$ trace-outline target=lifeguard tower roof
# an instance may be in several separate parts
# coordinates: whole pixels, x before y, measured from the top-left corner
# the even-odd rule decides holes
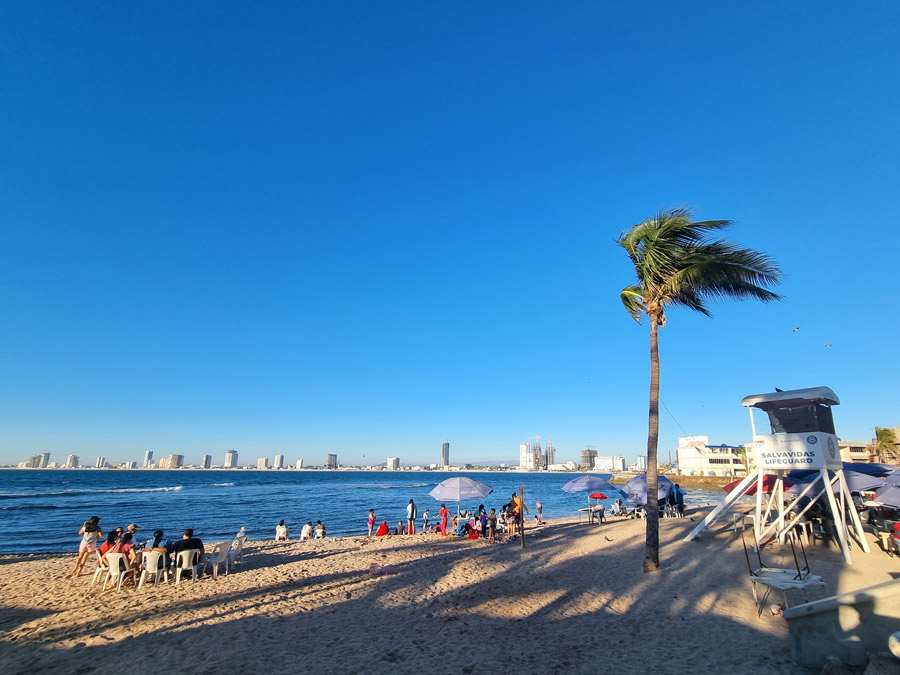
[[[764,410],[772,408],[790,407],[796,405],[813,402],[822,403],[829,405],[839,405],[840,401],[834,392],[828,387],[816,387],[759,394],[747,396],[742,399],[742,407],[754,407]]]

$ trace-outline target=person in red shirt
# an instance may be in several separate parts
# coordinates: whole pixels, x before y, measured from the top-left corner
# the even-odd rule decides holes
[[[376,536],[381,537],[386,535],[389,533],[389,529],[386,523],[386,520],[383,520],[376,532]]]
[[[441,504],[441,508],[438,515],[440,516],[441,520],[440,528],[443,536],[446,536],[447,532],[447,524],[450,513],[446,508],[445,504]]]

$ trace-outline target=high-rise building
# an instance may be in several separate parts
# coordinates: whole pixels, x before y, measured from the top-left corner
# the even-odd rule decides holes
[[[238,465],[238,453],[233,449],[230,450],[225,453],[224,468],[236,468]]]
[[[580,464],[585,470],[589,471],[594,469],[594,462],[597,455],[597,451],[590,448],[586,448],[580,452]]]
[[[69,454],[66,460],[65,468],[79,468],[79,456]]]
[[[295,465],[298,470],[303,468],[303,459],[298,459]]]
[[[184,456],[181,454],[172,454],[169,456],[168,467],[170,469],[174,469],[183,467]]]
[[[338,468],[338,463],[337,454],[332,454],[330,453],[326,455],[326,469],[334,469]]]
[[[201,459],[200,466],[203,469],[209,469],[211,466],[211,455],[207,454],[204,454]]]
[[[551,442],[549,437],[546,448],[545,459],[545,469],[548,466],[556,463],[555,458],[555,449]]]
[[[445,441],[442,445],[441,454],[441,462],[442,466],[446,467],[450,465],[450,445],[449,441]]]
[[[268,469],[268,458],[266,457],[261,457],[263,458],[258,458],[257,463],[257,468],[260,469]]]
[[[639,471],[647,471],[647,455],[637,455],[637,467]]]
[[[102,468],[104,467],[106,462],[105,457],[102,456],[98,456],[95,463],[95,468]]]
[[[519,446],[519,469],[530,469],[532,459],[530,445],[529,443],[521,443]]]
[[[25,464],[25,468],[40,468],[41,457],[40,455],[36,455],[30,457]]]
[[[399,470],[399,457],[394,457],[388,456],[386,463],[386,468],[389,470]]]
[[[133,461],[128,461],[123,464],[123,465],[125,469],[136,469],[137,467],[137,462]]]
[[[284,454],[276,454],[274,460],[274,469],[284,469]]]
[[[144,452],[143,468],[151,468],[153,461],[153,450],[148,450]]]
[[[51,453],[47,452],[42,453],[39,467],[42,468],[48,468],[50,464],[50,459]]]

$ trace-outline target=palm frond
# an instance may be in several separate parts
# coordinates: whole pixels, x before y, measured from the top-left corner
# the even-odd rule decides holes
[[[642,324],[642,317],[645,312],[644,298],[641,293],[641,288],[637,286],[625,287],[621,292],[620,297],[623,305],[630,315],[638,324]]]

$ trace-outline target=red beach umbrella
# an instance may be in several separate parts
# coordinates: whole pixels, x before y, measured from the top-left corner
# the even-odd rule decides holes
[[[589,498],[598,499],[607,499],[607,496],[603,494],[598,492],[599,493],[594,493],[589,495]]]
[[[773,474],[765,474],[763,478],[763,492],[767,493],[772,491],[776,483],[776,476]],[[738,480],[725,485],[722,489],[728,493],[730,493],[742,481]],[[750,495],[756,494],[757,486],[758,483],[755,480],[745,494]],[[784,488],[790,488],[794,482],[784,476],[783,481]]]

